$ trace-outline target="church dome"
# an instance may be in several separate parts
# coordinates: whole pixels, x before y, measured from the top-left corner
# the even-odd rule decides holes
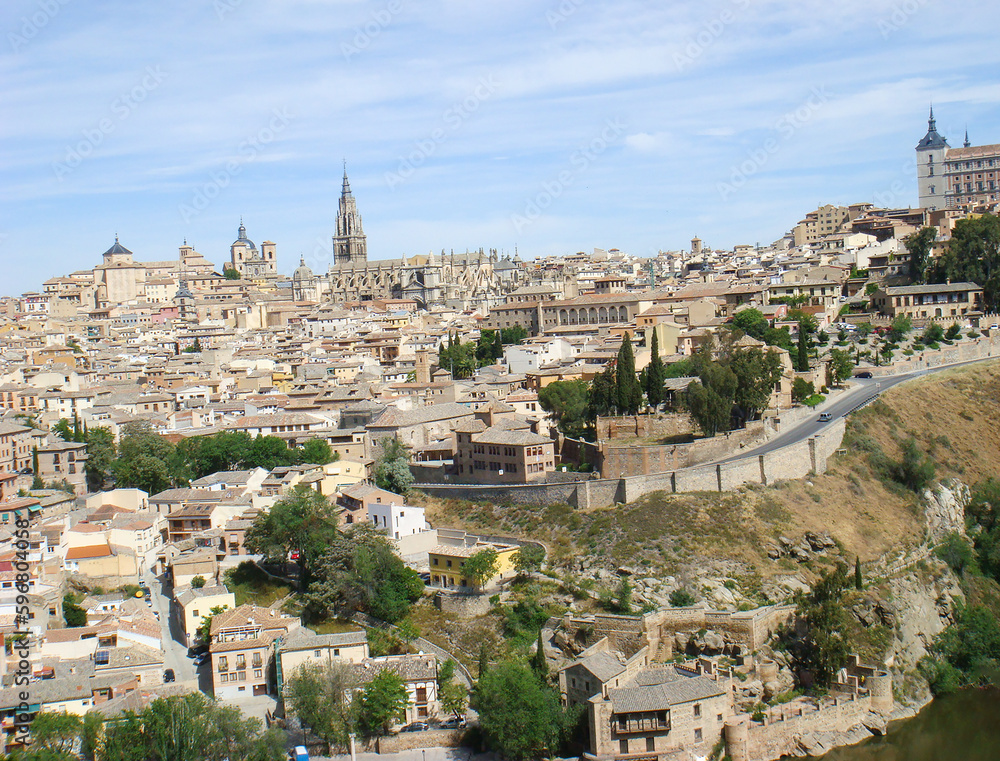
[[[120,244],[117,234],[113,246],[104,252],[104,256],[114,255],[117,254],[132,255],[132,252]]]
[[[238,230],[238,239],[231,245],[239,245],[241,244],[246,246],[253,251],[257,251],[255,244],[247,238],[246,229],[241,218],[241,221]]]
[[[304,257],[300,257],[300,266],[293,272],[293,281],[301,281],[313,279],[313,272],[304,262]]]

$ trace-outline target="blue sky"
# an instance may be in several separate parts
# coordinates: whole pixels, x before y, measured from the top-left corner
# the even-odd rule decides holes
[[[242,216],[253,241],[275,240],[282,272],[291,272],[301,255],[318,271],[327,266],[344,158],[374,259],[483,246],[532,257],[614,246],[641,256],[686,247],[694,234],[714,246],[773,241],[817,204],[864,201],[903,205],[917,202],[912,149],[925,130],[927,105],[933,100],[940,130],[957,146],[967,124],[974,144],[1000,142],[1000,46],[995,45],[1000,6],[983,0],[950,5],[939,0],[640,2],[633,0],[511,0],[475,3],[470,0],[176,0],[6,0],[0,16],[0,250],[4,295],[39,288],[43,279],[96,264],[117,233],[141,261],[174,258],[183,239],[221,266]]]

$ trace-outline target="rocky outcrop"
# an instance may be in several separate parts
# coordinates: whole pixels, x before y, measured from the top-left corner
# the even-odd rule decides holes
[[[784,557],[790,557],[800,562],[804,562],[815,557],[824,555],[837,548],[837,542],[829,533],[830,532],[807,532],[801,537],[794,540],[784,536],[780,536],[776,543],[768,546],[767,554],[773,561]]]
[[[956,532],[964,536],[966,532],[965,519],[965,511],[971,496],[969,487],[956,479],[948,479],[937,484],[931,489],[926,489],[923,494],[928,536],[931,543],[937,543],[950,533]]]

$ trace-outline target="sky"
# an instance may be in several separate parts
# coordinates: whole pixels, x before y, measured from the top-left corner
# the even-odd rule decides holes
[[[117,236],[142,261],[172,260],[185,240],[221,269],[242,218],[252,241],[276,241],[280,272],[291,273],[302,256],[315,272],[327,268],[344,163],[364,222],[370,259],[491,247],[526,259],[611,247],[642,257],[685,248],[696,234],[712,247],[773,242],[819,204],[866,201],[892,206],[917,204],[913,148],[926,131],[928,106],[933,102],[939,130],[956,147],[968,128],[973,144],[1000,143],[1000,7],[993,0],[967,0],[958,6],[937,0],[726,0],[653,2],[634,0],[279,0],[3,0],[0,29],[0,295],[40,289],[44,279],[95,266]]]

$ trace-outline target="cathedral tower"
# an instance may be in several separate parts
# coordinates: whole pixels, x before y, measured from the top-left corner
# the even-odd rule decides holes
[[[336,221],[336,232],[333,238],[333,244],[334,264],[353,262],[367,263],[367,248],[366,237],[363,231],[361,217],[357,210],[356,202],[352,194],[347,175],[345,162],[342,190]]]

